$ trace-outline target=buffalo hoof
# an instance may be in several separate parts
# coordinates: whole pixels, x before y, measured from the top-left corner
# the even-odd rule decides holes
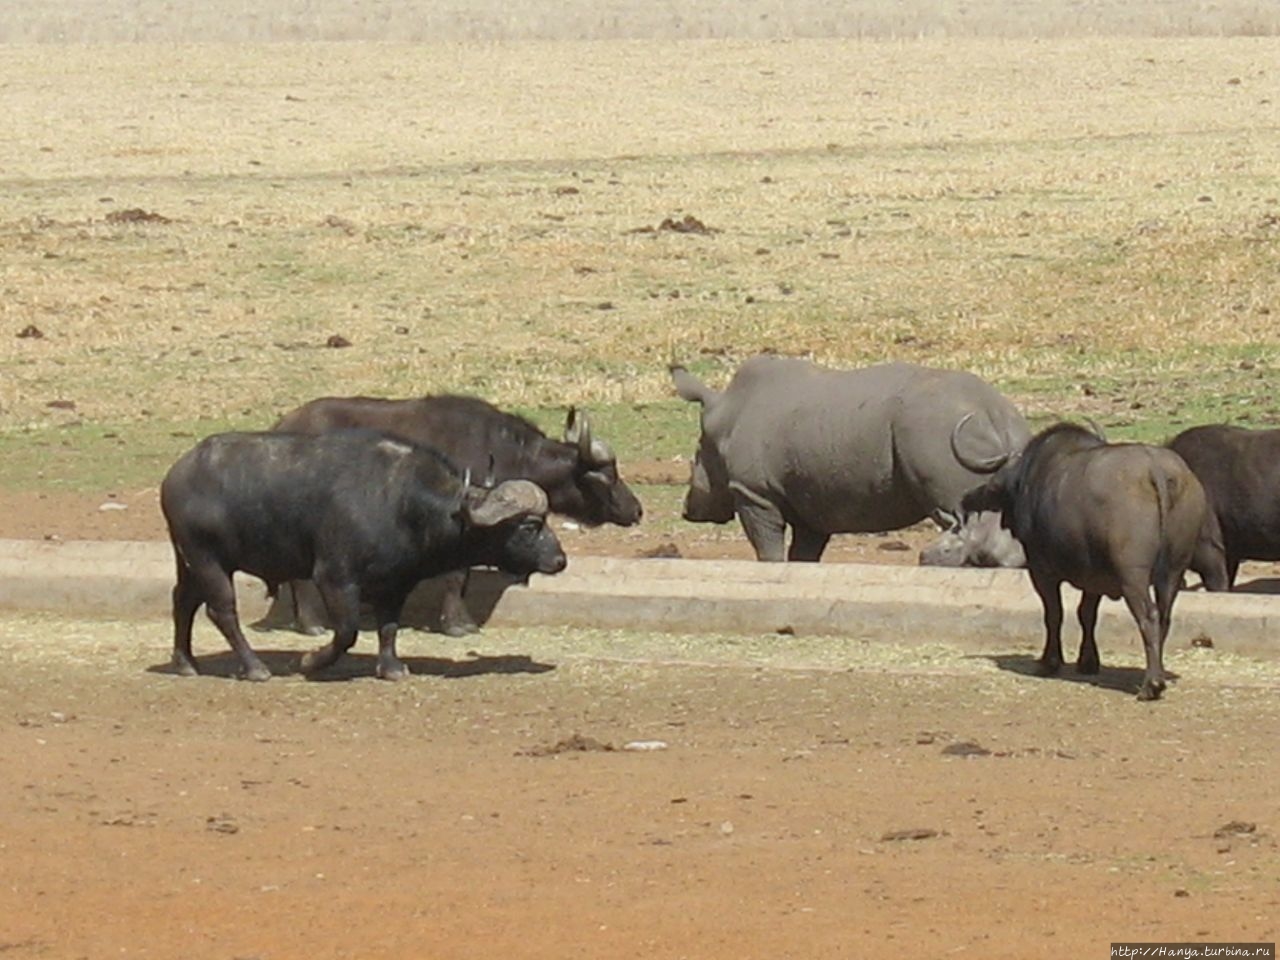
[[[317,672],[330,666],[336,658],[325,647],[305,653],[299,660],[299,671],[304,674],[309,675]]]
[[[1062,665],[1060,661],[1051,661],[1042,659],[1038,661],[1038,671],[1040,676],[1047,677],[1057,676],[1060,671]]]
[[[1082,659],[1077,664],[1077,673],[1081,675],[1096,675],[1100,673],[1100,661],[1096,660],[1086,660]]]
[[[1141,701],[1151,701],[1160,699],[1166,685],[1163,681],[1144,681],[1137,694],[1137,699]]]
[[[260,662],[256,662],[241,669],[237,674],[237,679],[241,679],[253,682],[263,682],[269,680],[272,675],[270,671],[265,665]]]
[[[295,630],[303,635],[312,636],[322,636],[328,634],[329,630],[325,625],[318,624],[299,623],[295,625]]]
[[[177,675],[187,677],[194,677],[199,675],[199,671],[194,660],[183,657],[175,656],[172,661],[173,672]]]
[[[447,636],[458,638],[478,633],[480,629],[474,622],[468,621],[453,621],[441,624],[441,633]]]
[[[391,681],[397,681],[409,678],[412,674],[408,667],[402,662],[398,660],[384,662],[379,660],[376,670],[376,674],[379,679]]]

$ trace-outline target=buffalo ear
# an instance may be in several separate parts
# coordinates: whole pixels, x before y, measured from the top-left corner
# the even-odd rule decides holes
[[[529,515],[545,516],[549,507],[545,492],[540,487],[528,480],[508,480],[491,489],[479,487],[467,487],[462,506],[464,515],[471,524],[480,527],[493,527],[513,518]]]
[[[999,512],[1003,510],[1004,488],[1003,481],[994,477],[988,481],[969,490],[961,499],[961,509],[965,514],[990,511]]]

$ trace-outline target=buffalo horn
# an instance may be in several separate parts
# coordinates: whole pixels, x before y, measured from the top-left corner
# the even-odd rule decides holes
[[[521,515],[546,515],[548,508],[547,496],[541,487],[531,481],[520,479],[505,481],[491,490],[480,490],[469,498],[469,520],[477,526],[490,527]]]
[[[975,412],[971,411],[963,416],[956,424],[951,434],[950,440],[952,452],[958,462],[967,469],[976,473],[987,473],[994,472],[1008,460],[1009,456],[1008,452],[985,458],[971,458],[960,449],[959,436],[962,429],[967,422],[975,416]]]
[[[1105,432],[1101,426],[1093,419],[1087,416],[1082,417],[1092,432],[1098,439],[1104,443],[1108,442]]]
[[[590,427],[585,414],[579,412],[577,408],[570,406],[566,420],[564,442],[568,444],[577,446],[582,449],[585,435],[587,448],[589,448],[590,440]]]
[[[616,458],[611,448],[604,441],[593,438],[590,423],[585,412],[581,412],[574,408],[570,408],[565,431],[565,443],[577,446],[580,459],[591,466],[602,467],[614,462]]]

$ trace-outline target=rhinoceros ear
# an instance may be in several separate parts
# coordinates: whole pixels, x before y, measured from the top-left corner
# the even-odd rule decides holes
[[[705,405],[709,402],[713,401],[719,396],[719,392],[712,389],[686,370],[683,366],[671,365],[670,372],[678,395],[683,399],[690,402],[697,402]]]
[[[471,524],[481,527],[492,527],[514,518],[529,515],[545,516],[548,508],[547,498],[543,489],[529,480],[510,480],[502,483],[492,489],[469,487],[466,492],[463,505],[464,514]]]

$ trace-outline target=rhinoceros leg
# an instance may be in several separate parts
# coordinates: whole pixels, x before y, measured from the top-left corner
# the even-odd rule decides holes
[[[793,525],[791,542],[788,553],[788,560],[792,561],[813,562],[819,561],[830,539],[830,535],[816,531],[810,528]]]
[[[785,533],[786,525],[781,513],[775,505],[735,484],[731,484],[734,494],[735,510],[748,539],[755,550],[758,561],[779,562],[785,560]]]

